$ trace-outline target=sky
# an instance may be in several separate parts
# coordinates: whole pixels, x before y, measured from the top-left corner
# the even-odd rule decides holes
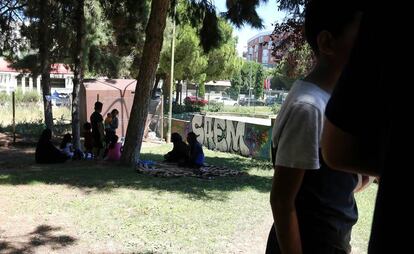
[[[252,28],[248,25],[246,25],[240,29],[238,29],[235,26],[233,31],[234,35],[238,37],[238,41],[237,50],[240,57],[245,50],[246,52],[247,42],[248,40],[257,34],[261,32],[269,31],[272,32],[274,27],[272,25],[273,23],[282,21],[285,16],[284,12],[279,11],[276,4],[276,0],[270,0],[266,3],[262,3],[257,10],[258,14],[262,18],[265,28],[260,30]],[[219,12],[223,12],[227,10],[226,5],[226,0],[213,0],[216,7]]]

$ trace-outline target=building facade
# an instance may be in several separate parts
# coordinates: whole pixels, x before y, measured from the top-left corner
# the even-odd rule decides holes
[[[0,57],[0,91],[10,93],[15,90],[20,89],[24,92],[29,91],[37,91],[40,95],[41,91],[41,87],[40,83],[41,79],[40,75],[34,78],[30,73],[25,73],[21,71],[14,69],[10,67],[10,63],[3,58]],[[55,91],[61,93],[71,93],[73,88],[73,72],[69,68],[62,64],[54,64],[51,66],[50,77],[50,82],[52,94]]]
[[[272,49],[273,42],[270,36],[272,34],[271,30],[266,32],[263,32],[256,35],[248,40],[247,45],[247,52],[244,53],[246,60],[258,62],[267,67],[274,67],[275,63],[271,53]]]

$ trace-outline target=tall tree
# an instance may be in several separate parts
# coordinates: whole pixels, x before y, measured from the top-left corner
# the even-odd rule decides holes
[[[230,79],[236,71],[240,70],[242,65],[242,61],[240,57],[238,57],[236,47],[237,43],[237,39],[233,35],[233,30],[231,26],[226,20],[220,19],[219,22],[219,29],[221,36],[221,42],[218,47],[213,49],[207,54],[208,60],[206,71],[206,81],[219,80]]]
[[[280,9],[286,11],[289,17],[282,22],[276,24],[273,32],[271,36],[273,40],[279,42],[274,44],[273,43],[272,54],[278,64],[275,69],[275,73],[272,84],[276,86],[289,89],[291,85],[291,81],[301,77],[310,71],[314,63],[314,57],[306,42],[304,34],[304,6],[308,0],[278,0]]]
[[[231,79],[231,86],[228,91],[231,98],[237,100],[241,90],[241,88],[243,85],[243,80],[240,71],[239,71],[235,73]]]
[[[197,35],[196,30],[189,25],[184,25],[184,24],[178,27],[175,49],[174,66],[174,79],[181,80],[197,81],[200,79],[200,75],[204,73],[207,66],[208,59],[200,45],[200,41]],[[171,69],[171,46],[167,46],[161,53],[159,71],[165,73],[169,73]]]
[[[10,51],[16,51],[16,47],[18,47],[20,38],[18,31],[19,23],[23,22],[24,17],[23,12],[24,7],[28,4],[23,0],[2,0],[0,3],[0,56],[6,55],[10,54]]]
[[[44,0],[43,3],[38,2],[39,14],[38,39],[39,53],[40,68],[41,80],[41,85],[43,98],[44,112],[44,116],[46,127],[53,131],[53,119],[51,99],[50,78],[50,57],[49,52],[51,48],[51,32],[50,34],[51,18],[50,13],[49,13],[51,5],[50,0]]]
[[[74,25],[76,29],[76,40],[75,44],[73,48],[74,76],[73,81],[72,104],[72,126],[73,144],[76,149],[80,149],[80,129],[79,106],[79,93],[80,87],[83,83],[84,72],[83,71],[84,58],[85,38],[85,25],[84,4],[84,0],[75,1],[74,16]]]
[[[39,0],[26,1],[22,13],[22,22],[18,22],[18,30],[21,37],[19,47],[14,49],[16,51],[8,53],[14,61],[13,67],[24,71],[30,70],[34,77],[41,75],[41,82],[42,94],[44,105],[44,119],[47,127],[53,130],[53,118],[51,101],[50,76],[51,65],[60,59],[69,58],[68,52],[72,41],[73,31],[71,24],[72,6],[71,1]]]
[[[142,50],[144,46],[144,39],[145,27],[148,19],[149,9],[149,0],[143,0],[139,1],[133,0],[120,0],[116,1],[108,0],[93,0],[97,2],[98,8],[101,13],[105,26],[96,23],[97,21],[93,21],[95,26],[102,32],[106,33],[110,39],[104,45],[96,45],[91,51],[94,55],[90,57],[93,68],[97,73],[113,78],[130,78],[137,77],[139,67],[142,55]]]
[[[236,46],[236,39],[232,34],[233,30],[229,23],[222,19],[219,19],[219,30],[221,41],[217,47],[206,53],[200,44],[200,40],[197,34],[197,29],[182,21],[178,28],[175,50],[174,73],[174,78],[178,80],[184,80],[200,84],[199,95],[203,96],[205,92],[204,82],[208,81],[224,79],[230,79],[235,71],[239,69],[241,65],[241,58],[237,57]],[[166,73],[170,73],[171,57],[171,47],[165,47],[161,54],[159,72]]]
[[[163,34],[166,24],[166,20],[170,3],[170,0],[153,0],[151,4],[151,11],[146,30],[146,38],[144,46],[143,55],[138,76],[134,99],[130,119],[128,124],[126,138],[121,160],[125,163],[129,164],[133,163],[137,163],[142,143],[144,128],[147,118],[150,94],[157,66],[160,56],[163,40]]]
[[[261,98],[263,97],[264,87],[264,83],[265,75],[263,66],[260,63],[257,67],[256,65],[254,80],[255,78],[254,85],[254,94],[256,98]]]

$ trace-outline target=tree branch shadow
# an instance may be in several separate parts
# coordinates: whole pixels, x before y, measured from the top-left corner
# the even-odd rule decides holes
[[[59,250],[67,247],[74,244],[78,240],[72,236],[66,235],[56,235],[53,231],[60,231],[62,227],[55,227],[48,225],[42,225],[37,226],[35,230],[27,234],[20,236],[2,237],[0,241],[0,253],[14,254],[23,253],[34,253],[37,248],[43,246],[49,247],[53,250]]]

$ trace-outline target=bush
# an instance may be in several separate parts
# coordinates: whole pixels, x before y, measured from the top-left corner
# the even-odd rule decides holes
[[[10,103],[11,103],[11,96],[9,95],[5,92],[0,92],[0,105],[4,105]]]
[[[181,114],[189,112],[200,112],[202,108],[196,104],[187,103],[184,105],[177,104],[173,103],[172,108],[172,113],[178,115],[176,114]],[[168,106],[166,107],[164,107],[164,114],[168,114],[169,113],[169,109]]]
[[[185,111],[188,112],[200,112],[202,108],[203,107],[198,106],[200,105],[195,104],[191,105],[192,104],[189,104],[185,105]]]
[[[42,132],[45,128],[45,126],[42,120],[38,120],[36,121],[28,122],[26,121],[18,123],[16,123],[16,133],[20,135],[35,137],[39,137]],[[11,124],[10,125],[6,125],[0,124],[0,131],[3,132],[12,132],[13,128]]]
[[[186,106],[184,105],[182,105],[174,103],[172,109],[172,113],[175,114],[181,114],[185,112],[186,112]]]
[[[278,114],[281,108],[281,105],[276,103],[272,105],[271,109],[274,114]]]
[[[42,96],[35,91],[26,91],[24,94],[23,91],[21,89],[17,89],[15,93],[15,99],[16,103],[36,103],[40,101]]]
[[[39,94],[35,91],[29,91],[23,94],[22,102],[25,103],[36,103],[40,101],[41,101],[41,95]]]
[[[224,104],[222,103],[209,103],[209,105],[207,111],[210,112],[219,112],[223,111],[224,108]]]
[[[191,97],[187,97],[184,99],[185,107],[186,112],[200,112],[203,106],[204,107],[207,103],[207,101],[206,100],[192,99]]]

